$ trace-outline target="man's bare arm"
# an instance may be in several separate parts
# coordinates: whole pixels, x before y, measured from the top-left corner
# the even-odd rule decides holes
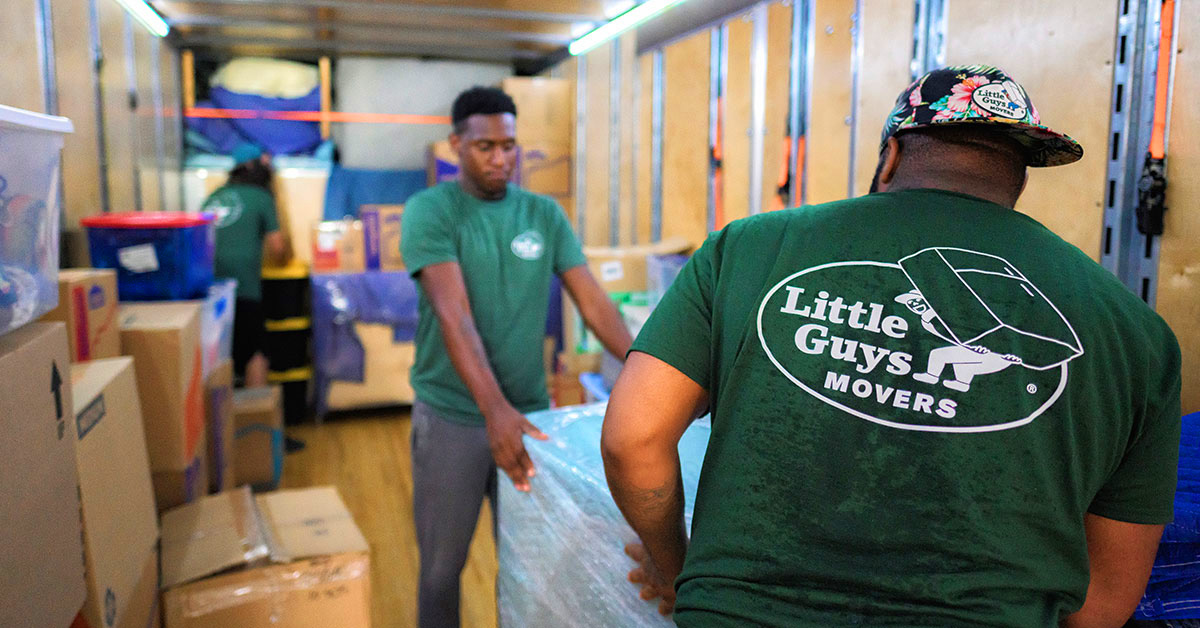
[[[688,543],[683,518],[684,502],[677,446],[683,432],[707,404],[707,392],[692,380],[671,366],[647,354],[634,352],[630,356],[612,392],[602,431],[601,446],[608,483],[615,502],[644,545],[650,560],[644,561],[642,569],[631,573],[631,581],[646,577],[643,597],[658,595],[665,599],[660,611],[669,612],[674,599],[673,582],[682,569]],[[641,562],[636,547],[629,554]]]
[[[588,327],[594,331],[601,342],[608,351],[619,359],[624,359],[632,343],[632,339],[615,305],[597,282],[585,264],[565,271],[561,276],[564,287],[580,311],[581,315]]]
[[[491,450],[496,463],[511,479],[518,490],[529,491],[529,478],[534,475],[534,466],[523,445],[522,438],[526,434],[542,440],[548,438],[514,408],[505,397],[492,370],[482,341],[474,321],[460,266],[455,262],[446,262],[429,266],[421,270],[418,276],[421,287],[429,299],[440,324],[445,345],[451,361],[485,418]]]
[[[281,231],[277,230],[266,234],[264,241],[268,261],[275,266],[282,266],[290,262],[293,255],[290,239]]]
[[[1086,600],[1081,609],[1063,621],[1063,628],[1119,628],[1127,622],[1144,593],[1164,526],[1127,523],[1087,513],[1085,523],[1090,571],[1090,580]]]

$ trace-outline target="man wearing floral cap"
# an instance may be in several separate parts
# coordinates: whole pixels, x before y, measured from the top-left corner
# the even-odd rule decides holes
[[[1027,168],[1067,165],[1083,156],[1077,142],[1044,126],[1025,89],[1003,72],[991,66],[958,66],[933,71],[905,89],[886,122],[872,195],[755,216],[715,232],[693,257],[642,330],[612,393],[601,441],[612,496],[641,540],[626,549],[639,564],[628,576],[681,626],[903,626],[1120,627],[1131,614],[1146,584],[1163,525],[1171,520],[1180,433],[1180,352],[1173,333],[1156,314],[1088,256],[1013,208],[1025,185]],[[692,420],[708,410],[713,426],[688,531],[675,445]]]

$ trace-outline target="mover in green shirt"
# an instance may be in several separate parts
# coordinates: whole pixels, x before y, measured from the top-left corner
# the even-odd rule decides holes
[[[216,214],[216,241],[214,263],[214,273],[217,278],[231,278],[237,280],[237,299],[234,316],[233,358],[235,374],[246,387],[266,386],[269,365],[264,355],[265,324],[262,308],[262,269],[264,248],[273,263],[283,265],[291,256],[290,244],[280,230],[271,185],[273,173],[268,155],[255,145],[242,143],[233,152],[235,164],[225,185],[212,193],[203,205],[203,210]]]
[[[1085,254],[1013,208],[1026,182],[1026,168],[1071,163],[1083,155],[1076,142],[1042,126],[1025,90],[994,67],[966,66],[933,71],[904,91],[887,122],[873,193],[861,198],[754,216],[714,233],[686,267],[643,328],[612,395],[601,440],[612,496],[642,540],[626,550],[641,563],[630,576],[682,626],[1003,626],[1012,628],[1122,626],[1133,611],[1147,582],[1163,523],[1171,521],[1180,433],[1180,352],[1172,332],[1154,312]],[[702,468],[690,537],[683,524],[676,442],[691,420],[706,408],[712,412],[712,436]]]
[[[495,510],[497,466],[521,490],[530,490],[534,467],[524,447],[522,437],[546,438],[523,414],[549,407],[542,355],[552,275],[558,275],[586,322],[612,354],[624,356],[632,341],[614,305],[591,274],[562,208],[552,199],[534,194],[509,183],[517,161],[516,108],[511,98],[498,89],[477,87],[460,94],[453,105],[451,145],[460,160],[459,178],[416,194],[407,201],[402,222],[402,252],[406,267],[418,281],[420,294],[416,357],[411,376],[416,396],[412,420],[414,512],[420,555],[418,623],[423,628],[459,625],[459,582],[483,498],[487,496]]]

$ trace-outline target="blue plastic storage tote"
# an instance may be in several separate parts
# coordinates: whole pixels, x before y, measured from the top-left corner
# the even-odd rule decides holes
[[[119,299],[123,301],[180,300],[205,299],[213,279],[215,232],[212,217],[208,215],[170,212],[129,212],[84,218],[81,222],[87,229],[92,263],[95,268],[112,268],[117,270]]]

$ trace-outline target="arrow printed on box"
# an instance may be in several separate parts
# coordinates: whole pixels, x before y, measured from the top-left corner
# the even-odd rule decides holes
[[[56,361],[52,361],[52,366],[51,383],[50,387],[55,399],[56,416],[56,420],[62,421],[63,415],[63,409],[61,389],[63,381]]]

